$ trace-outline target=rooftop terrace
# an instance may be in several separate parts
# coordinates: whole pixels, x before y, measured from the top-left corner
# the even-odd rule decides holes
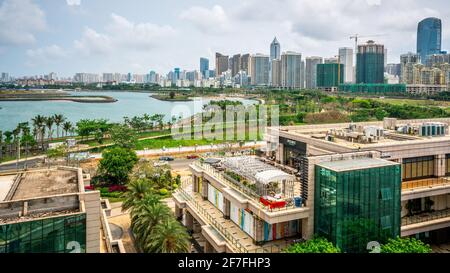
[[[49,169],[24,172],[20,172],[14,175],[10,175],[0,176],[0,202],[5,201],[9,201],[29,199],[65,194],[76,193],[80,192],[78,177],[78,172],[74,169],[69,169],[58,168],[54,169]]]

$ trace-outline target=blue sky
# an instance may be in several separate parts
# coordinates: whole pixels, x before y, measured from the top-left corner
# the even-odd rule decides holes
[[[440,17],[443,21],[443,49],[450,49],[450,21],[446,20],[450,14],[450,9],[446,0],[423,1],[419,0],[313,0],[230,0],[226,1],[212,0],[126,0],[0,0],[0,72],[7,72],[16,77],[27,75],[42,75],[53,71],[62,76],[71,76],[77,72],[94,72],[147,73],[150,69],[165,73],[175,67],[183,69],[198,69],[198,59],[203,56],[212,59],[216,50],[225,54],[246,53],[268,53],[270,43],[275,35],[281,43],[283,52],[288,50],[300,52],[305,56],[333,57],[341,46],[355,46],[348,36],[355,33],[371,35],[376,34],[385,35],[373,38],[387,47],[389,62],[398,62],[399,54],[416,50],[416,30],[418,21],[429,16]]]

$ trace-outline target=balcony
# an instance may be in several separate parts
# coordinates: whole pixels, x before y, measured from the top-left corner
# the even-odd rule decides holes
[[[233,222],[230,220],[224,219],[222,212],[215,207],[208,201],[203,200],[200,194],[192,192],[190,182],[185,180],[175,194],[185,200],[188,208],[194,211],[196,216],[201,218],[202,222],[205,224],[202,228],[209,234],[215,234],[215,237],[225,240],[229,247],[234,253],[278,253],[289,246],[296,238],[268,242],[263,246],[256,245],[250,237]]]
[[[411,216],[403,217],[401,220],[401,226],[402,236],[407,236],[418,233],[444,228],[450,226],[450,209],[442,210],[422,213]]]
[[[403,201],[421,198],[427,197],[431,196],[442,195],[450,193],[450,177],[444,177],[440,178],[434,178],[402,182],[402,196],[401,200]]]

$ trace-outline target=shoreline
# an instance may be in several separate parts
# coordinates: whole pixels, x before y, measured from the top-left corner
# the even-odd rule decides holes
[[[161,101],[174,102],[189,102],[194,100],[191,98],[176,98],[172,99],[169,97],[160,96],[155,94],[148,96],[150,97],[157,100]]]
[[[118,101],[118,100],[111,97],[102,96],[94,97],[82,97],[70,96],[66,97],[62,96],[47,97],[43,96],[44,97],[0,97],[0,101],[4,102],[8,102],[10,101],[14,102],[21,101],[67,101],[81,103],[113,103]]]

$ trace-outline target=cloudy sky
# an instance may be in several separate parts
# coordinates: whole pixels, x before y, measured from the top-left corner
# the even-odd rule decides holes
[[[372,38],[388,47],[388,62],[397,62],[401,53],[416,50],[416,24],[425,17],[434,16],[443,19],[443,49],[450,49],[450,14],[449,0],[242,0],[60,0],[0,0],[0,72],[9,72],[12,76],[39,75],[55,71],[60,76],[71,76],[77,72],[118,72],[147,73],[150,69],[165,73],[177,66],[185,70],[198,69],[199,56],[212,59],[215,51],[226,54],[245,53],[269,53],[269,45],[275,35],[280,42],[284,51],[299,51],[305,56],[316,56],[331,57],[337,54],[337,48],[344,46],[354,47],[354,42],[348,37],[356,32],[362,35],[383,35]]]

